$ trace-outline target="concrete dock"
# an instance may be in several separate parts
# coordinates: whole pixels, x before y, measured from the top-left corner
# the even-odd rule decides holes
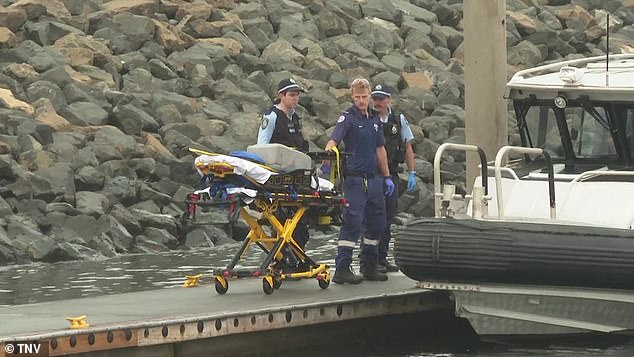
[[[328,289],[320,289],[316,280],[287,281],[272,295],[263,295],[261,288],[261,279],[230,280],[231,287],[227,295],[217,295],[208,276],[199,287],[164,289],[7,307],[0,309],[0,344],[4,345],[24,341],[38,341],[48,344],[50,356],[88,353],[92,356],[150,356],[245,355],[256,350],[286,350],[318,343],[315,331],[334,331],[338,325],[349,334],[353,324],[368,325],[368,319],[391,318],[398,325],[403,325],[392,317],[414,316],[425,312],[442,311],[446,315],[452,315],[453,305],[446,295],[415,287],[415,282],[399,273],[390,274],[388,282],[365,282],[357,286],[332,284]],[[87,328],[72,329],[64,317],[86,315]]]

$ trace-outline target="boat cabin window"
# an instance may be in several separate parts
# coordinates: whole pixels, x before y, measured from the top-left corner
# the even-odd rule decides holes
[[[548,152],[553,157],[564,157],[564,152],[555,114],[553,108],[545,106],[531,106],[525,116],[526,128],[528,135],[528,139],[531,147],[541,148]]]
[[[625,129],[627,143],[630,154],[634,158],[634,108],[627,108],[623,111],[624,113]]]
[[[566,157],[565,146],[569,147],[577,158],[596,158],[616,155],[615,145],[610,130],[609,120],[605,108],[601,106],[581,106],[571,102],[565,109],[556,109],[550,102],[539,105],[533,105],[524,110],[525,128],[525,139],[530,147],[542,148],[551,155],[552,159],[562,159]],[[634,110],[630,114],[631,118],[632,138],[634,139]],[[520,118],[522,111],[522,107],[517,113]],[[559,115],[561,122],[557,123]],[[632,146],[634,150],[634,140]]]
[[[609,130],[607,114],[604,107],[594,107],[592,113],[580,108],[566,108],[565,112],[567,125],[569,129],[574,152],[576,157],[603,157],[616,154],[613,138]]]

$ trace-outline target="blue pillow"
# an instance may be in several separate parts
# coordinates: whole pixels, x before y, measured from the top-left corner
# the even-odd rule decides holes
[[[265,164],[264,160],[258,155],[254,153],[252,153],[245,151],[234,151],[229,153],[229,155],[236,157],[254,162],[261,164]]]

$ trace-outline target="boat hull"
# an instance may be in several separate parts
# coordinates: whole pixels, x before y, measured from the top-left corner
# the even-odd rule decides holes
[[[557,224],[452,219],[448,218],[427,218],[418,220],[407,226],[395,241],[395,259],[402,272],[413,279],[421,281],[446,281],[470,283],[499,283],[589,287],[634,290],[634,234],[631,230]]]
[[[422,288],[450,291],[455,299],[456,315],[467,319],[480,336],[559,335],[592,332],[620,334],[631,334],[634,329],[634,241],[630,231],[614,229],[517,222],[499,222],[435,218],[419,220],[408,226],[395,242],[395,259],[403,273],[418,282]]]
[[[592,332],[601,333],[632,335],[634,331],[634,292],[630,291],[588,288],[582,289],[577,288],[546,286],[526,286],[506,284],[469,284],[430,282],[420,282],[421,287],[439,290],[450,290],[455,300],[456,315],[467,319],[478,335],[487,336],[572,335]]]

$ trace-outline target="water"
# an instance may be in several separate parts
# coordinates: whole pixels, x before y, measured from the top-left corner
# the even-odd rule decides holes
[[[35,303],[62,299],[113,294],[161,288],[179,288],[183,282],[185,275],[211,272],[214,267],[221,267],[227,264],[240,243],[236,242],[211,248],[169,252],[162,254],[127,255],[101,261],[84,261],[49,264],[40,263],[0,267],[0,307],[12,305]],[[390,341],[388,345],[379,343],[346,351],[342,356],[405,357],[442,356],[634,356],[634,338],[609,338],[602,336],[571,338],[565,340],[537,341],[507,343],[474,341],[457,332],[447,334],[447,338],[419,343],[411,339]],[[311,239],[307,247],[308,254],[317,261],[333,266],[336,249],[336,234],[332,232],[311,232]],[[262,253],[251,249],[242,261],[243,265],[257,265],[262,258]],[[323,352],[305,351],[302,355],[321,357],[337,355],[336,351]]]

